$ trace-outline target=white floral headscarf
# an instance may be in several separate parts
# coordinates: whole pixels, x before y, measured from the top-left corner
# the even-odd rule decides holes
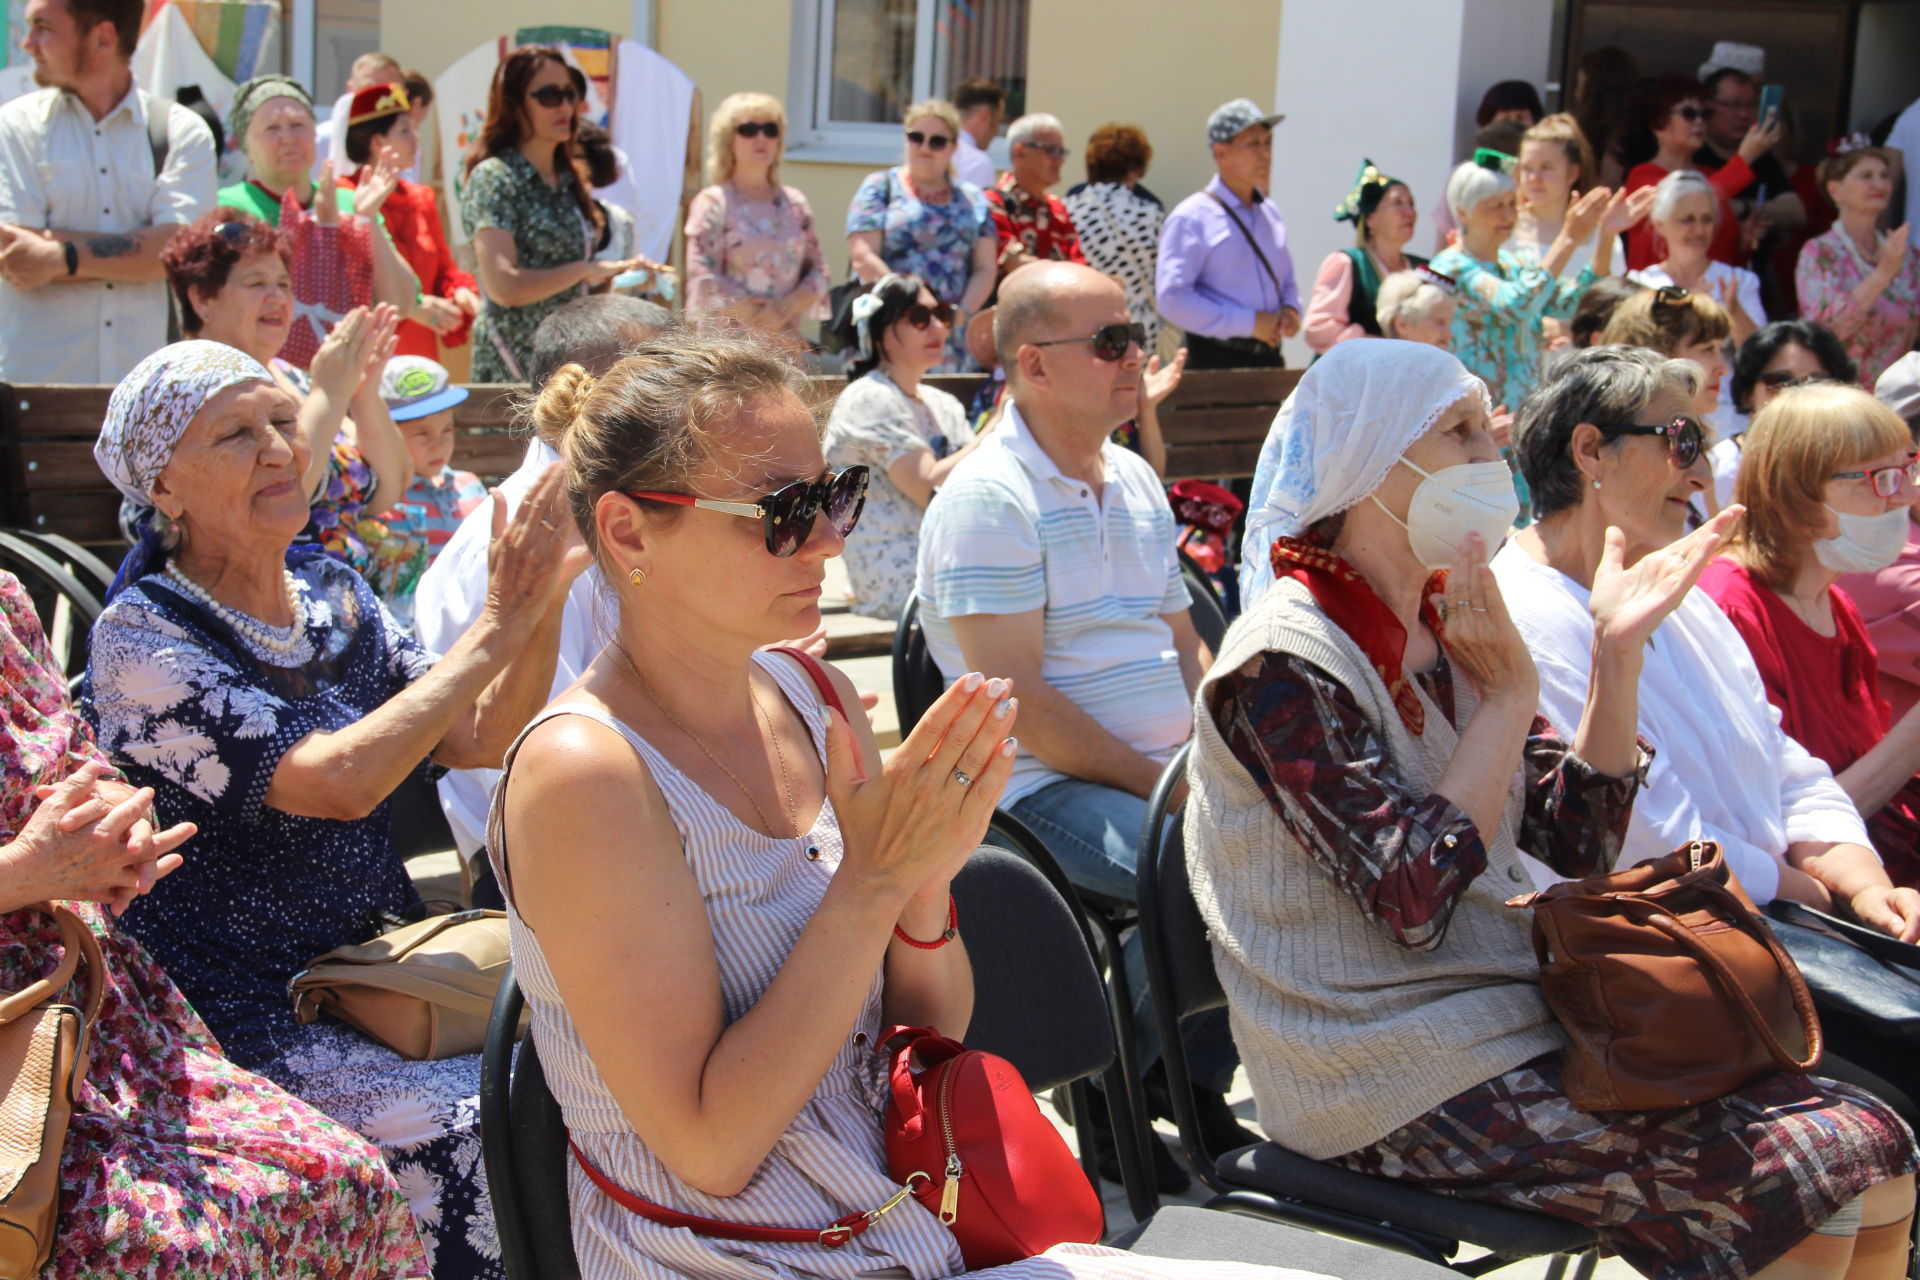
[[[1350,508],[1378,487],[1409,446],[1427,432],[1444,411],[1464,397],[1477,394],[1490,411],[1486,385],[1448,352],[1430,345],[1390,339],[1354,338],[1336,345],[1305,372],[1296,388],[1279,411],[1261,450],[1249,499],[1241,568],[1242,608],[1248,608],[1273,581],[1269,552],[1275,538],[1299,535],[1319,520]]]
[[[209,401],[232,385],[254,380],[272,381],[272,375],[260,362],[236,348],[214,341],[190,340],[167,346],[145,358],[114,388],[93,456],[105,476],[137,506],[152,507],[151,490],[197,412]]]

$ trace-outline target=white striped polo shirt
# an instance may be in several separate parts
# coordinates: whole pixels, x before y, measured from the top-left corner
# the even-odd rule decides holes
[[[1101,448],[1107,479],[1101,491],[1062,473],[1033,437],[1015,405],[1010,403],[1004,421],[951,473],[929,506],[921,531],[917,592],[929,652],[949,682],[970,670],[947,619],[978,614],[1014,614],[1045,607],[1042,677],[1108,731],[1144,754],[1164,760],[1190,736],[1192,711],[1166,615],[1189,608],[1175,549],[1175,522],[1159,478],[1143,459],[1110,441]],[[1022,749],[1001,803],[1006,804],[1066,776]]]

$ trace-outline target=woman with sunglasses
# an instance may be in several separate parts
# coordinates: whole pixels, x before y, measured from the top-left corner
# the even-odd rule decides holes
[[[1812,321],[1792,320],[1770,322],[1745,339],[1737,348],[1726,389],[1732,410],[1716,422],[1720,438],[1709,450],[1716,499],[1722,506],[1729,502],[1740,465],[1744,436],[1752,418],[1784,389],[1816,381],[1855,382],[1858,368],[1833,332]]]
[[[830,277],[807,198],[798,189],[778,182],[786,118],[779,100],[761,93],[739,93],[722,100],[709,122],[706,168],[710,184],[693,198],[686,218],[688,317],[707,316],[728,324],[752,327],[782,339],[798,350],[807,346],[799,331],[803,321],[823,319]]]
[[[1700,837],[1716,840],[1748,895],[1759,905],[1780,897],[1824,907],[1840,903],[1873,928],[1910,940],[1920,936],[1920,895],[1893,887],[1875,856],[1857,808],[1827,767],[1781,730],[1752,658],[1737,631],[1703,591],[1685,597],[1651,638],[1639,683],[1638,732],[1658,749],[1634,808],[1618,864],[1630,865]],[[1554,723],[1576,722],[1586,704],[1596,638],[1590,604],[1598,567],[1614,546],[1629,567],[1686,532],[1689,499],[1708,483],[1701,429],[1690,413],[1702,379],[1697,365],[1638,348],[1608,346],[1573,352],[1523,407],[1516,433],[1520,463],[1534,494],[1537,522],[1514,536],[1491,565],[1540,675],[1540,712]]]
[[[1828,766],[1861,812],[1893,882],[1920,888],[1920,713],[1910,712],[1894,722],[1878,687],[1878,656],[1852,599],[1837,583],[1843,574],[1874,573],[1889,566],[1905,550],[1915,498],[1914,445],[1906,423],[1873,396],[1857,387],[1829,383],[1784,390],[1756,418],[1745,439],[1745,462],[1733,492],[1748,514],[1700,581],[1744,639],[1785,732]]]
[[[960,371],[972,365],[964,343],[966,321],[984,305],[996,282],[998,242],[991,211],[981,190],[953,175],[952,162],[960,127],[955,109],[946,101],[930,100],[911,105],[903,115],[906,132],[905,164],[868,175],[852,199],[847,224],[850,264],[856,277],[872,284],[890,272],[919,277],[936,299],[955,308],[947,356],[940,371]]]
[[[876,617],[896,619],[914,590],[921,518],[936,489],[977,441],[958,399],[922,380],[945,359],[953,315],[950,305],[936,300],[918,276],[889,274],[851,304],[852,346],[858,355],[848,371],[849,383],[834,404],[823,447],[833,467],[864,466],[872,476],[860,536],[849,540],[845,553],[854,612]]]
[[[477,382],[526,382],[534,329],[569,300],[645,263],[640,260],[598,261],[591,255],[600,227],[584,165],[572,155],[581,96],[570,67],[558,51],[548,46],[521,46],[503,60],[492,81],[484,126],[465,160],[464,219],[473,243],[485,304],[474,329],[473,379]]]
[[[1636,161],[1628,170],[1624,190],[1631,192],[1656,185],[1670,172],[1697,169],[1695,157],[1706,141],[1705,89],[1692,77],[1668,74],[1646,82],[1633,91],[1627,149]],[[1780,138],[1780,121],[1771,117],[1759,120],[1747,131],[1733,159],[1707,176],[1719,206],[1709,257],[1732,266],[1742,266],[1752,251],[1729,201],[1757,180],[1752,165],[1771,150]],[[1626,267],[1635,271],[1651,267],[1669,255],[1661,236],[1650,222],[1642,222],[1627,231]]]

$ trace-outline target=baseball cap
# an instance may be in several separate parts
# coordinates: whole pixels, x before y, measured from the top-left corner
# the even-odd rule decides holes
[[[1920,351],[1907,353],[1881,373],[1875,383],[1874,395],[1901,417],[1911,422],[1920,418]]]
[[[1207,122],[1207,136],[1209,143],[1228,143],[1243,130],[1257,124],[1275,125],[1285,119],[1284,114],[1268,114],[1249,98],[1239,98],[1223,104],[1212,113]]]
[[[380,394],[395,421],[407,421],[454,406],[466,400],[469,394],[465,388],[450,385],[450,374],[438,363],[422,356],[394,356],[387,362],[381,378]]]

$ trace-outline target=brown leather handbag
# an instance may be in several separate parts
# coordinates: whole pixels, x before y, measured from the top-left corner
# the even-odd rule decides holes
[[[1796,966],[1726,868],[1717,843],[1698,840],[1663,857],[1512,899],[1508,905],[1533,909],[1533,940],[1541,966],[1541,990],[1569,1037],[1564,1073],[1569,1099],[1583,1111],[1652,1110],[1692,1105],[1719,1098],[1768,1073],[1810,1071],[1822,1055],[1822,1034],[1812,998]]]
[[[0,1000],[0,1280],[30,1280],[43,1270],[55,1241],[61,1185],[61,1159],[72,1110],[89,1065],[89,1031],[99,1011],[105,988],[105,966],[95,935],[69,907],[44,901],[33,906],[54,919],[61,931],[64,955],[51,974]],[[84,1006],[79,1008],[57,1002],[84,957],[86,964]]]
[[[410,1060],[435,1060],[478,1052],[484,1044],[491,1008],[511,958],[506,913],[495,910],[471,910],[426,918],[357,945],[339,947],[316,958],[288,984],[298,1022],[313,1023],[324,1011]]]

